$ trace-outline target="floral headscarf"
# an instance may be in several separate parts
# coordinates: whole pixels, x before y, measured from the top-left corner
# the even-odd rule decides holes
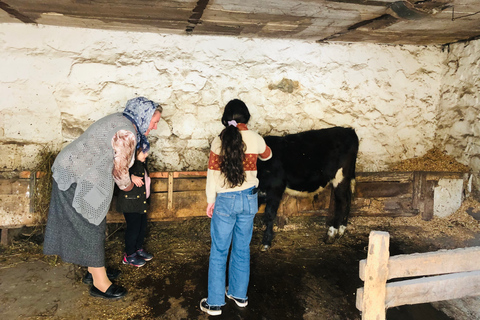
[[[148,129],[151,120],[158,104],[154,102],[143,97],[137,97],[127,101],[126,106],[122,114],[129,119],[136,126],[137,132],[137,144],[136,149],[142,147],[143,152],[148,152],[150,148],[150,145],[147,138],[145,134]]]

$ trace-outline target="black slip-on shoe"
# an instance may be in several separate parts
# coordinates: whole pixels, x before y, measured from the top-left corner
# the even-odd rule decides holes
[[[94,286],[92,285],[89,292],[91,296],[96,297],[104,298],[105,299],[114,300],[119,299],[123,297],[127,294],[127,290],[124,288],[120,286],[113,284],[105,291],[107,292],[102,292]]]
[[[121,271],[117,269],[107,268],[106,270],[107,276],[110,281],[112,281],[116,279],[120,276],[121,272]],[[83,283],[86,284],[92,285],[93,283],[93,277],[91,273],[87,271],[82,280]]]

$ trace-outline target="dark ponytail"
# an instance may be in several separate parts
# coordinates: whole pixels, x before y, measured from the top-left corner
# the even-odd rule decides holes
[[[226,127],[220,134],[221,141],[220,164],[220,170],[225,177],[227,186],[231,188],[242,185],[246,179],[246,175],[244,170],[243,163],[245,156],[246,147],[243,141],[242,136],[236,124],[241,123],[246,124],[250,118],[250,114],[247,107],[243,101],[236,99],[229,102],[226,106],[222,118],[222,124]],[[236,122],[230,124],[227,122],[234,120]]]

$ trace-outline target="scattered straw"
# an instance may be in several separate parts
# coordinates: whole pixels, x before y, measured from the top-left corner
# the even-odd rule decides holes
[[[405,233],[405,229],[401,227],[407,227],[422,233],[422,237],[427,237],[433,239],[439,237],[449,237],[457,240],[462,241],[474,238],[476,233],[480,233],[480,222],[474,219],[468,212],[480,212],[480,203],[472,198],[468,198],[463,203],[459,209],[454,213],[447,217],[440,217],[434,216],[432,220],[427,221],[423,220],[420,215],[412,217],[375,217],[375,220],[370,217],[352,217],[350,221],[353,228],[366,227],[373,229],[378,228],[394,233],[398,231],[400,235]]]

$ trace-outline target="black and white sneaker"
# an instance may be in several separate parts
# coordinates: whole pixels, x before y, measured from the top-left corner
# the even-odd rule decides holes
[[[225,292],[226,297],[229,299],[234,300],[237,305],[237,306],[242,307],[242,308],[247,306],[248,304],[248,299],[239,299],[234,297],[230,295],[229,296],[227,292],[228,288]]]
[[[222,306],[212,306],[208,305],[207,300],[207,298],[203,298],[200,303],[200,309],[205,312],[212,316],[221,315],[222,312],[221,307]]]

